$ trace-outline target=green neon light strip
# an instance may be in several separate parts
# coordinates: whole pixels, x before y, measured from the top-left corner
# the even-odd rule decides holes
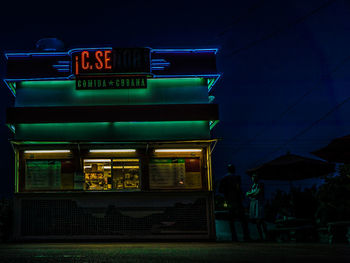
[[[71,145],[75,144],[79,144],[83,145],[88,144],[104,144],[104,145],[108,144],[112,145],[114,144],[119,145],[140,144],[146,144],[150,142],[144,141],[145,142],[135,141],[120,141],[122,142],[114,141],[107,142],[105,141],[54,141],[28,141],[22,140],[24,141],[12,141],[13,144],[18,145],[63,145],[63,144],[67,145],[71,144]],[[191,143],[196,142],[194,143],[202,142],[207,143],[212,141],[211,139],[207,140],[206,139],[202,140],[184,140],[186,141],[178,140],[174,140],[176,141],[170,140],[164,142],[168,143],[175,143],[173,142],[180,143]]]
[[[207,79],[208,87],[208,91],[210,91],[215,83],[217,79],[215,78],[209,78],[211,79]]]
[[[105,105],[122,105],[127,104],[134,105],[157,104],[171,104],[194,103],[207,103],[207,91],[208,89],[206,80],[201,78],[187,78],[177,79],[166,78],[162,79],[148,79],[148,83],[147,88],[135,89],[102,89],[76,90],[75,84],[75,80],[58,81],[25,81],[17,84],[17,96],[16,105],[26,107],[54,106]]]
[[[7,83],[13,94],[16,95],[16,82],[9,82]]]
[[[15,133],[15,126],[11,124],[6,124],[8,128],[9,128],[11,132]]]
[[[209,121],[210,129],[211,131],[219,122],[219,120],[214,120],[216,121]]]
[[[188,78],[148,78],[147,83],[149,87],[153,85],[158,86],[182,86],[201,85],[205,84],[204,78],[198,77],[190,77]],[[48,81],[46,80],[44,81],[22,81],[20,85],[24,88],[29,87],[44,88],[46,89],[51,86],[54,86],[58,88],[61,86],[65,86],[68,84],[75,86],[75,80],[52,80]],[[212,79],[208,79],[207,85],[212,85],[216,79],[214,78]],[[118,89],[118,91],[127,90],[129,89]],[[91,91],[99,91],[95,89]],[[138,90],[137,88],[132,90]],[[207,87],[210,88],[210,86]]]
[[[165,140],[173,140],[206,139],[210,139],[209,129],[209,125],[208,121],[163,121],[159,122],[109,122],[77,123],[57,123],[35,124],[20,124],[16,125],[16,129],[15,140],[35,141],[42,140],[45,142],[55,140],[65,141],[64,142],[77,140],[88,141],[98,141],[102,140],[117,141],[125,141]]]
[[[147,79],[148,85],[160,85],[164,86],[171,85],[198,85],[202,84],[203,78],[195,77],[197,78],[159,78],[155,79],[151,78]],[[38,88],[45,88],[45,89],[50,86],[57,86],[62,85],[66,86],[68,84],[74,85],[75,87],[75,80],[54,80],[46,81],[48,80],[44,81],[22,81],[21,83],[22,87],[26,87],[34,86]],[[15,83],[10,82],[14,85]],[[124,89],[120,89],[118,90],[122,90]]]
[[[127,127],[134,126],[140,128],[142,127],[154,129],[161,128],[185,127],[190,127],[194,128],[198,126],[202,126],[204,124],[208,121],[153,121],[151,122],[89,122],[67,123],[41,123],[25,124],[21,124],[15,125],[21,128],[48,128],[53,130],[57,128],[72,128],[78,131],[83,131],[88,128],[92,128],[96,126],[103,127]]]

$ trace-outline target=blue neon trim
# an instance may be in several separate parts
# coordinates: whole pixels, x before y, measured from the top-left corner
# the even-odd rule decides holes
[[[3,79],[3,81],[7,87],[11,92],[14,97],[16,97],[16,95],[13,90],[9,85],[7,82],[7,80]]]
[[[58,61],[59,64],[66,64],[64,65],[70,64],[70,60],[66,60],[68,61]]]
[[[207,74],[205,75],[154,75],[154,78],[212,78],[216,79],[211,83],[213,84],[208,85],[208,93],[210,92],[217,81],[221,76],[221,74]]]
[[[211,49],[152,49],[151,52],[162,53],[192,53],[190,52],[197,53],[215,53],[215,55],[218,51],[218,48],[213,48]]]
[[[155,70],[163,70],[166,68],[164,67],[152,67],[152,71]]]
[[[114,48],[110,47],[105,47],[101,48],[77,48],[69,50],[68,53],[70,55],[74,52],[89,50],[111,50]]]
[[[7,59],[10,57],[22,57],[39,56],[43,57],[60,56],[66,56],[69,54],[66,52],[53,52],[37,53],[30,52],[26,53],[5,53],[6,60]]]
[[[185,77],[192,77],[196,78],[194,77],[203,78],[213,78],[220,77],[220,74],[204,74],[202,75],[198,74],[196,75],[158,75],[154,77],[159,78],[169,78],[180,77],[178,78]]]
[[[210,92],[214,86],[221,76],[219,73],[212,83],[209,84],[208,88],[208,92]]]
[[[152,77],[157,78],[201,78],[220,78],[221,75],[219,74],[205,74],[201,75],[155,75]],[[75,76],[76,75],[72,74],[66,77],[62,77],[42,78],[31,78],[11,79],[4,79],[4,81],[13,82],[23,81],[38,80],[38,81],[43,80],[70,80],[75,78]]]
[[[6,53],[4,54],[7,60],[10,57],[19,57],[40,56],[46,57],[55,56],[63,56],[70,55],[74,52],[86,50],[111,50],[114,48],[110,47],[102,47],[98,48],[78,48],[72,49],[67,52],[38,52],[40,53],[31,52],[23,53],[25,52],[19,53]],[[162,53],[192,53],[190,52],[197,53],[215,53],[215,55],[218,51],[218,48],[212,48],[210,49],[150,49],[151,52]]]
[[[9,124],[7,125],[10,130],[14,133],[15,133],[15,126],[13,124]]]
[[[168,62],[159,62],[153,63],[152,61],[151,65],[165,65],[169,66],[171,64]]]
[[[37,54],[39,53],[35,54],[35,53],[31,55],[34,56],[41,56],[45,57],[50,56],[66,56],[69,54],[65,52],[66,53],[60,53],[62,54],[57,53],[43,54],[45,53],[40,54],[42,53]]]
[[[55,67],[53,68],[69,68],[69,65],[67,64],[57,64],[59,65],[55,64],[51,66]]]
[[[50,80],[70,80],[75,76],[72,74],[66,77],[61,77],[45,78],[35,78],[19,79],[5,79],[6,81],[11,82],[28,81],[33,81]]]
[[[164,59],[151,59],[152,64],[154,62],[168,62]]]

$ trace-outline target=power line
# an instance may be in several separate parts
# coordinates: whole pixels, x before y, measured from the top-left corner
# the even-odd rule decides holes
[[[261,8],[266,0],[261,0],[259,1],[258,1],[247,9],[247,12],[243,15],[242,15],[237,18],[231,23],[227,26],[225,30],[221,31],[217,36],[215,40],[223,36],[228,32],[232,30],[230,29],[235,25],[239,23],[244,18],[260,8],[260,6]]]
[[[303,16],[281,28],[263,37],[252,42],[245,46],[235,50],[227,56],[232,56],[244,50],[246,50],[257,45],[258,44],[273,37],[278,34],[279,34],[293,26],[298,24],[302,22],[311,16],[312,16],[321,10],[327,7],[337,0],[330,0]],[[310,89],[301,96],[296,102],[292,104],[283,112],[279,116],[273,123],[284,117],[287,113],[297,105],[307,96],[315,89],[319,86],[317,86]],[[338,70],[350,57],[347,57],[332,70],[327,76],[328,76]],[[247,145],[256,139],[256,138],[264,133],[266,129],[263,129],[251,139],[247,141]],[[256,9],[261,6],[263,1],[262,1],[248,9],[248,14]],[[227,29],[223,31],[217,36],[221,36],[227,33],[230,29]],[[232,23],[234,24],[240,21],[241,16]],[[283,145],[286,145],[295,139],[291,139],[293,140],[289,140]],[[241,147],[233,154],[236,154],[243,147]],[[319,119],[315,125],[323,119]],[[298,133],[296,138],[302,135]],[[310,130],[312,127],[309,126]],[[332,112],[328,113],[331,114]]]
[[[321,10],[327,7],[331,4],[337,0],[331,0],[329,1],[328,1],[324,4],[313,10],[307,14],[288,24],[284,27],[277,30],[261,38],[254,41],[243,47],[237,49],[233,51],[227,55],[225,56],[231,56],[235,55],[240,52],[248,49],[255,46],[261,42],[262,42],[271,38],[279,34],[293,26],[298,24],[302,22],[311,16],[315,14]]]
[[[272,121],[272,124],[274,124],[284,117],[284,116],[300,103],[303,99],[309,95],[313,91],[319,88],[319,86],[322,82],[325,79],[329,77],[334,73],[344,66],[344,64],[350,60],[350,56],[348,56],[345,58],[339,63],[325,76],[320,80],[318,84],[309,89],[299,98],[292,104],[287,107],[276,119]],[[246,141],[243,145],[251,144],[253,142],[260,136],[264,134],[268,129],[267,127],[266,127],[256,134],[250,139]],[[235,150],[234,151],[233,156],[234,156],[243,149],[246,147],[242,146]]]
[[[350,101],[350,96],[348,97],[340,103],[338,104],[320,118],[315,121],[310,125],[294,136],[290,139],[283,145],[282,146],[277,148],[273,151],[265,155],[257,161],[254,163],[256,164],[265,159],[265,157],[266,157],[277,152],[282,149],[291,142],[298,138],[298,137],[303,135],[307,132],[324,119],[331,115],[331,114],[337,110],[342,106],[349,101]]]

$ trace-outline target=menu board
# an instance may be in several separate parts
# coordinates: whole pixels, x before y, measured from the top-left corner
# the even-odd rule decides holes
[[[175,188],[201,188],[201,175],[200,171],[199,158],[185,159],[179,159],[175,158],[171,159],[165,159],[158,158],[160,159],[152,159],[149,164],[150,188],[157,189],[166,188],[164,189]]]
[[[185,175],[185,163],[183,159],[174,159],[176,160],[168,159],[152,159],[149,164],[150,186],[153,187],[173,187],[176,183],[177,179],[182,179]]]
[[[45,190],[60,189],[61,183],[61,161],[57,160],[39,160],[41,161],[33,160],[26,160],[26,169],[25,186],[26,190]]]

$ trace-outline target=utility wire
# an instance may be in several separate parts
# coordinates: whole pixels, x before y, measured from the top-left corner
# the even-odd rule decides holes
[[[350,96],[349,96],[341,102],[334,107],[320,118],[315,121],[307,127],[294,136],[281,146],[277,148],[273,151],[265,155],[253,164],[256,164],[263,160],[270,155],[271,155],[281,150],[287,145],[299,137],[303,135],[311,129],[316,125],[329,116],[341,107],[350,100]]]
[[[318,12],[324,8],[328,7],[331,4],[337,0],[331,0],[317,8],[313,10],[309,13],[301,17],[295,21],[289,24],[285,27],[278,30],[258,40],[252,42],[246,46],[236,50],[229,55],[234,55],[241,51],[249,48],[254,46],[262,41],[269,39],[275,35],[280,33],[294,25],[303,22],[304,20]],[[306,91],[296,102],[292,104],[275,119],[272,123],[276,123],[278,121],[282,118],[297,105],[307,96],[313,91],[318,88],[318,84],[316,86]],[[347,57],[339,63],[326,77],[330,76],[333,73],[343,66],[344,63],[348,61],[350,57]],[[248,144],[256,140],[256,138],[260,136],[266,132],[267,127],[259,132],[252,138],[245,142],[244,145]],[[245,147],[243,145],[234,151],[233,157]],[[324,79],[321,79],[321,83],[322,81]],[[225,33],[226,31],[221,32]]]
[[[231,56],[235,55],[240,52],[248,49],[255,46],[261,42],[265,41],[279,34],[295,25],[296,25],[302,22],[311,16],[315,14],[321,10],[327,7],[331,4],[337,0],[330,0],[325,3],[307,14],[288,24],[284,27],[277,30],[261,38],[254,41],[243,47],[237,49],[233,51],[227,55],[225,56]]]
[[[322,5],[303,16],[281,28],[261,38],[254,41],[243,47],[236,49],[227,56],[232,56],[240,52],[248,49],[255,46],[260,43],[273,37],[279,34],[295,25],[301,23],[311,16],[317,13],[321,10],[327,7],[337,0],[331,0],[326,2]],[[312,88],[307,91],[294,103],[289,106],[286,110],[281,113],[277,119],[272,122],[275,123],[280,119],[284,117],[287,113],[297,105],[307,96],[314,90],[319,87],[317,86]],[[233,25],[241,21],[242,17],[238,17],[229,27],[229,28],[219,33],[218,37],[220,37],[227,33]],[[348,61],[350,57],[347,57],[336,66],[327,76],[329,76],[343,66],[344,63]],[[248,10],[247,14],[252,12],[261,7],[264,1],[260,1],[255,5],[251,6]],[[247,145],[252,142],[266,131],[266,127],[258,133],[251,139],[246,142]],[[293,140],[294,136],[291,140],[287,141],[284,145],[286,145]],[[234,154],[234,155],[243,148],[241,146]],[[296,138],[302,135],[298,133]],[[321,120],[323,119],[319,119],[315,125]]]
[[[309,89],[299,98],[292,104],[287,107],[276,119],[272,121],[272,125],[276,123],[280,120],[295,107],[306,97],[311,94],[314,90],[318,89],[322,83],[323,80],[328,78],[329,77],[334,73],[344,66],[344,64],[350,60],[350,56],[348,56],[345,58],[339,63],[325,76],[320,80],[318,84]],[[257,133],[250,139],[246,141],[243,145],[251,144],[253,142],[259,137],[265,133],[269,129],[265,126],[262,130]],[[246,147],[242,146],[234,150],[233,156],[234,156]]]
[[[231,31],[232,27],[240,22],[241,22],[241,20],[252,13],[257,10],[261,7],[262,7],[264,3],[267,0],[261,0],[259,1],[258,1],[247,9],[247,12],[243,15],[242,15],[237,18],[231,23],[227,26],[225,30],[221,31],[214,40],[218,40],[217,39],[222,37],[227,33]]]

